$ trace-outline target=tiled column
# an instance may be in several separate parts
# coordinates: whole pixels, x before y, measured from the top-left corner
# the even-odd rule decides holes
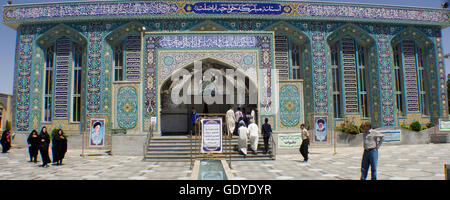
[[[395,126],[394,98],[393,81],[394,83],[393,74],[393,66],[391,58],[392,53],[390,49],[389,39],[388,32],[388,28],[384,26],[376,26],[376,41],[378,52],[379,79],[380,88],[381,92],[381,122],[380,126]]]

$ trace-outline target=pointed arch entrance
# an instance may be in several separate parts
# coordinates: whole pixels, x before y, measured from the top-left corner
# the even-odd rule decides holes
[[[191,117],[192,109],[201,114],[225,114],[232,104],[244,111],[249,112],[256,109],[258,104],[258,94],[256,81],[238,67],[214,57],[206,57],[192,62],[173,72],[163,80],[159,87],[160,129],[162,135],[186,135],[192,127]]]
[[[270,123],[275,124],[278,115],[274,96],[275,80],[273,63],[274,59],[273,46],[274,48],[273,32],[216,32],[159,33],[155,32],[143,32],[143,78],[142,84],[143,90],[143,131],[147,131],[150,126],[154,124],[156,134],[161,132],[161,89],[163,84],[173,76],[173,73],[181,70],[190,65],[196,61],[211,58],[217,62],[225,65],[225,69],[234,69],[245,74],[245,77],[254,82],[257,89],[257,102],[256,104],[257,122],[264,118],[268,118]]]

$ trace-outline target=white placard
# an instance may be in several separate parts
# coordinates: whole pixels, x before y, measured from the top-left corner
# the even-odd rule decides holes
[[[383,142],[401,142],[401,130],[387,130],[385,131],[379,131],[382,135],[383,133]]]
[[[222,120],[219,118],[215,119],[203,119],[201,120],[202,128],[202,139],[201,152],[204,153],[221,153],[222,151]]]

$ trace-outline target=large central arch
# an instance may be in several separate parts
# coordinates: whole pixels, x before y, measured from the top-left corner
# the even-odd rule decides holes
[[[191,108],[194,108],[198,113],[205,114],[224,114],[229,109],[230,105],[235,105],[247,111],[251,109],[256,109],[259,101],[258,100],[257,82],[250,77],[246,72],[231,64],[214,57],[206,57],[195,61],[197,63],[201,63],[201,68],[197,68],[196,64],[192,62],[174,71],[163,79],[158,87],[159,101],[158,105],[159,109],[160,129],[162,135],[182,135],[187,134],[191,127],[190,118]],[[177,102],[173,99],[175,94],[182,96],[185,95],[187,102]],[[212,69],[214,74],[212,79],[203,78]],[[234,72],[236,76],[227,76],[227,70]],[[200,82],[195,83],[194,76],[202,77]],[[212,97],[217,100],[213,102],[207,102],[206,98]],[[183,94],[180,88],[186,88],[189,94]],[[232,86],[232,91],[226,91],[226,85]],[[252,102],[250,95],[257,95]],[[238,81],[238,75],[243,78],[242,81]],[[239,91],[243,91],[243,96],[238,95]],[[185,73],[183,77],[179,76],[181,72]],[[228,93],[233,92],[233,94]]]
[[[198,66],[192,62],[174,71],[169,75],[162,79],[158,88],[159,101],[158,105],[159,111],[160,131],[162,135],[180,135],[187,134],[191,127],[191,108],[194,108],[198,113],[211,114],[224,114],[229,109],[230,105],[235,105],[247,111],[251,109],[256,110],[259,101],[257,88],[257,81],[244,71],[231,64],[214,57],[209,56],[194,61],[202,66]],[[174,99],[174,94],[186,97],[187,102],[178,102]],[[211,69],[214,73],[211,79],[207,78],[203,78]],[[201,77],[201,82],[195,83],[194,76]],[[215,98],[215,102],[207,102],[206,98],[210,98]],[[227,70],[236,73],[232,76],[227,75]],[[190,94],[184,94],[181,88],[185,88]],[[226,90],[227,85],[233,90],[231,91]],[[244,96],[239,96],[239,91],[243,92]],[[242,77],[241,81],[238,80],[238,76]],[[255,95],[253,100],[249,97]],[[180,76],[183,72],[185,76]],[[254,67],[253,70],[258,70]]]
[[[156,122],[154,132],[160,132],[161,113],[161,102],[160,93],[161,87],[172,74],[199,60],[210,58],[216,60],[213,62],[223,64],[229,68],[241,72],[258,87],[257,92],[258,99],[257,108],[258,118],[268,118],[270,122],[274,122],[277,117],[274,94],[275,80],[273,63],[274,59],[273,49],[274,47],[273,32],[225,32],[209,32],[169,33],[143,32],[143,63],[144,67],[142,76],[143,78],[142,85],[143,91],[142,98],[144,107],[142,116],[143,118],[143,131],[146,131],[152,124]]]

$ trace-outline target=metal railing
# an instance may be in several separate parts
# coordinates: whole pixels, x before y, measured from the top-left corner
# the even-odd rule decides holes
[[[276,153],[277,149],[274,137],[273,138],[273,134],[271,134],[270,139],[270,143],[269,147],[270,145],[271,157],[274,159],[272,160],[276,160],[276,155],[277,155]]]
[[[151,140],[153,137],[153,130],[154,126],[152,123],[149,128],[149,132],[147,134],[146,140],[144,144],[144,145],[143,149],[144,147],[143,153],[144,151],[144,159],[145,161],[145,156],[146,156],[148,152],[149,144]]]

